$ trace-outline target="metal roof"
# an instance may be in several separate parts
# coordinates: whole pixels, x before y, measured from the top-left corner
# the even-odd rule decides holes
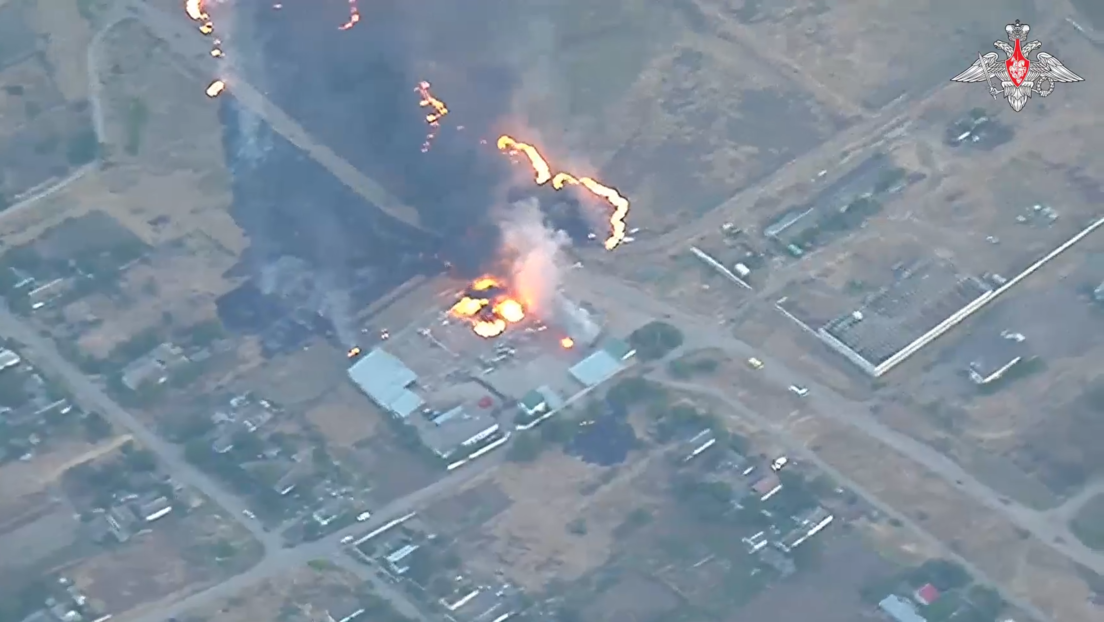
[[[607,338],[602,345],[602,349],[610,355],[614,360],[624,361],[634,356],[636,352],[630,344],[622,340],[614,338]]]
[[[520,406],[530,412],[535,411],[543,407],[547,406],[547,399],[539,390],[534,389],[526,393],[520,401]]]
[[[621,362],[604,349],[593,353],[569,369],[570,375],[585,386],[594,387],[608,380],[624,368]]]
[[[406,388],[417,380],[417,374],[411,370],[396,357],[382,349],[376,348],[359,359],[347,372],[351,380],[376,403],[398,417],[405,418],[424,404],[422,398]]]
[[[879,607],[897,622],[927,622],[926,618],[918,614],[911,604],[894,595],[890,595],[879,602]]]
[[[453,455],[462,447],[470,445],[494,433],[499,427],[497,420],[491,414],[481,411],[468,411],[464,406],[458,406],[434,418],[430,426],[420,428],[420,432],[423,443],[438,455],[447,458]]]

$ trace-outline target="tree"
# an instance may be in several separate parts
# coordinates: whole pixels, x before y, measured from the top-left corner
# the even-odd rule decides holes
[[[924,563],[912,573],[912,583],[919,585],[930,583],[940,591],[947,591],[965,587],[971,582],[971,578],[967,570],[953,561],[941,559],[934,559]]]
[[[150,451],[146,449],[138,449],[130,452],[125,458],[127,466],[134,471],[143,472],[152,472],[157,470],[158,464],[156,456]]]
[[[988,586],[982,585],[974,585],[970,587],[967,595],[967,599],[978,613],[980,618],[988,622],[992,622],[1003,612],[1006,607],[1006,603],[996,590]]]
[[[0,373],[0,406],[11,408],[16,408],[22,405],[30,398],[25,386],[26,378],[16,370],[7,370],[3,373]]]
[[[731,485],[719,481],[707,482],[699,481],[691,477],[685,477],[674,483],[675,494],[679,500],[702,520],[711,521],[723,520],[733,509],[732,502],[734,495]]]
[[[220,539],[212,545],[211,550],[213,556],[217,559],[229,559],[235,556],[237,552],[233,544],[226,540]]]
[[[149,114],[148,107],[144,101],[134,97],[129,103],[127,111],[126,128],[126,137],[124,147],[124,151],[130,155],[137,155],[140,149],[142,137],[143,133],[148,122]]]
[[[660,321],[653,321],[633,331],[629,337],[629,342],[643,360],[648,361],[662,358],[683,344],[684,337],[680,330],[673,325]]]
[[[874,190],[878,193],[883,193],[891,189],[906,177],[906,171],[898,167],[894,167],[881,173],[878,180],[875,185]]]
[[[100,151],[100,147],[96,133],[92,128],[88,128],[78,133],[69,139],[66,152],[68,163],[73,166],[80,166],[93,162],[98,156]]]
[[[510,461],[518,463],[529,463],[533,462],[540,456],[544,449],[544,444],[539,435],[528,433],[524,433],[516,435],[507,453],[507,457]]]
[[[221,339],[225,336],[225,330],[218,318],[196,324],[189,329],[190,335],[190,340],[193,345],[199,347],[205,347]]]
[[[657,402],[666,399],[666,391],[662,386],[652,382],[641,376],[633,376],[617,381],[607,392],[606,397],[607,401],[617,403],[626,407],[645,402]]]
[[[554,416],[544,422],[539,428],[541,438],[550,443],[557,444],[564,444],[569,442],[573,439],[576,432],[576,427],[573,422],[562,416]]]

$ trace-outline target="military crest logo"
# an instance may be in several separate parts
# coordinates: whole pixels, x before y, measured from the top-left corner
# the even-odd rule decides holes
[[[986,82],[993,98],[1003,96],[1014,111],[1021,112],[1034,93],[1045,98],[1053,92],[1056,84],[1082,82],[1083,78],[1069,70],[1065,65],[1051,54],[1041,51],[1037,52],[1033,60],[1029,55],[1043,45],[1039,40],[1027,41],[1030,25],[1017,21],[1006,26],[1008,42],[998,40],[992,44],[1007,56],[1002,62],[997,51],[983,55],[979,53],[978,58],[971,66],[950,80],[955,82],[970,83]]]

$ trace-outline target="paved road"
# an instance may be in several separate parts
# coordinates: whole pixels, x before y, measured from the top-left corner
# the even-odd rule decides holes
[[[314,139],[301,125],[252,86],[241,75],[228,75],[232,66],[232,59],[215,60],[210,57],[211,41],[200,33],[193,22],[189,21],[184,13],[182,1],[178,13],[169,13],[137,0],[131,0],[129,8],[140,19],[194,70],[210,80],[223,79],[227,84],[227,92],[269,124],[274,130],[326,168],[339,180],[370,203],[398,220],[423,231],[434,233],[423,225],[418,213],[414,208],[403,203],[380,184],[360,171],[324,144]]]
[[[25,320],[16,316],[6,309],[0,309],[0,334],[24,344],[21,354],[65,382],[78,404],[97,410],[107,419],[130,432],[136,440],[156,454],[179,482],[197,489],[226,510],[254,536],[269,551],[281,547],[278,534],[266,533],[258,522],[243,517],[246,506],[241,500],[210,477],[186,461],[178,447],[164,440],[108,396],[106,392],[60,354],[51,339],[42,336]]]
[[[777,387],[784,388],[796,383],[809,388],[808,404],[817,414],[851,426],[927,468],[1018,527],[1027,531],[1062,555],[1104,575],[1104,555],[1086,547],[1070,534],[1067,523],[1054,520],[1047,514],[1005,498],[983,484],[954,462],[933,448],[887,426],[876,419],[866,405],[854,402],[788,368],[782,361],[770,359],[768,353],[761,352],[718,328],[715,321],[701,318],[683,310],[656,300],[645,292],[612,278],[589,272],[574,271],[567,277],[578,291],[590,291],[593,296],[614,299],[659,317],[665,316],[674,320],[691,340],[723,349],[738,359],[756,356],[768,361],[760,377]]]
[[[453,472],[428,486],[377,509],[370,520],[346,528],[317,541],[303,544],[293,548],[271,551],[264,561],[245,572],[188,597],[171,602],[157,603],[143,608],[144,613],[124,618],[126,622],[162,622],[171,617],[181,617],[186,613],[212,605],[245,589],[286,572],[300,569],[308,562],[315,559],[333,559],[342,554],[340,540],[346,536],[366,533],[395,519],[430,505],[434,500],[453,494],[460,487],[492,472],[503,461],[504,453],[500,450]],[[403,606],[400,600],[395,606]]]
[[[719,390],[694,383],[673,380],[661,372],[650,374],[649,378],[671,387],[710,396],[721,401],[743,418],[753,422],[765,430],[769,430],[785,444],[791,455],[799,457],[813,464],[841,484],[865,499],[870,505],[886,515],[896,519],[942,551],[944,556],[960,564],[979,580],[996,587],[1008,602],[1027,612],[1041,622],[1051,620],[1048,616],[1028,602],[1007,591],[980,569],[956,553],[905,514],[886,504],[849,477],[826,462],[799,440],[794,438],[777,422],[764,418],[737,398]],[[702,347],[712,347],[712,341],[698,344]]]
[[[817,183],[822,187],[844,173],[847,162],[858,162],[882,148],[887,139],[900,132],[905,132],[920,110],[956,86],[948,81],[936,84],[923,92],[909,94],[866,116],[857,124],[833,136],[815,148],[783,165],[768,176],[746,187],[702,216],[661,235],[649,237],[642,233],[634,243],[619,247],[619,255],[639,256],[668,251],[673,247],[685,245],[700,236],[717,231],[722,224],[733,219],[737,206],[750,206],[762,197],[774,196],[784,190],[811,179],[822,169],[827,169],[830,174]],[[769,54],[763,49],[756,49],[757,54],[781,68],[782,73],[795,73],[795,66],[781,54]],[[1061,11],[1056,11],[1036,24],[1040,31],[1052,32],[1059,29],[1066,18]],[[830,95],[817,94],[818,97],[836,99],[836,108],[855,113],[853,106]],[[747,40],[755,37],[751,29],[735,25],[739,36]],[[808,83],[817,85],[816,75]]]
[[[1066,500],[1059,506],[1043,512],[1051,521],[1060,521],[1064,524],[1073,519],[1086,503],[1098,495],[1104,495],[1104,480],[1098,480],[1088,484],[1076,495]]]

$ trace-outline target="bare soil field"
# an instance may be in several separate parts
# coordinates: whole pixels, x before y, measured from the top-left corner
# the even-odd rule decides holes
[[[366,397],[350,384],[342,382],[305,413],[306,418],[323,436],[329,446],[351,448],[374,436],[378,426],[382,423],[381,417],[386,416]]]
[[[539,592],[552,580],[572,581],[603,565],[609,558],[616,528],[641,501],[640,482],[635,481],[647,464],[646,458],[631,461],[616,469],[592,467],[562,453],[548,451],[536,462],[496,473],[495,482],[511,501],[511,506],[484,525],[482,534],[466,536],[468,551],[465,557],[473,567],[490,574],[503,571],[514,581],[528,591]]]
[[[341,596],[354,594],[362,588],[362,582],[355,576],[336,568],[322,572],[305,567],[291,570],[285,574],[246,589],[232,597],[203,609],[190,612],[185,616],[186,620],[207,620],[211,622],[256,622],[260,620],[281,620],[296,617],[307,619],[326,619],[326,604],[339,601]]]

